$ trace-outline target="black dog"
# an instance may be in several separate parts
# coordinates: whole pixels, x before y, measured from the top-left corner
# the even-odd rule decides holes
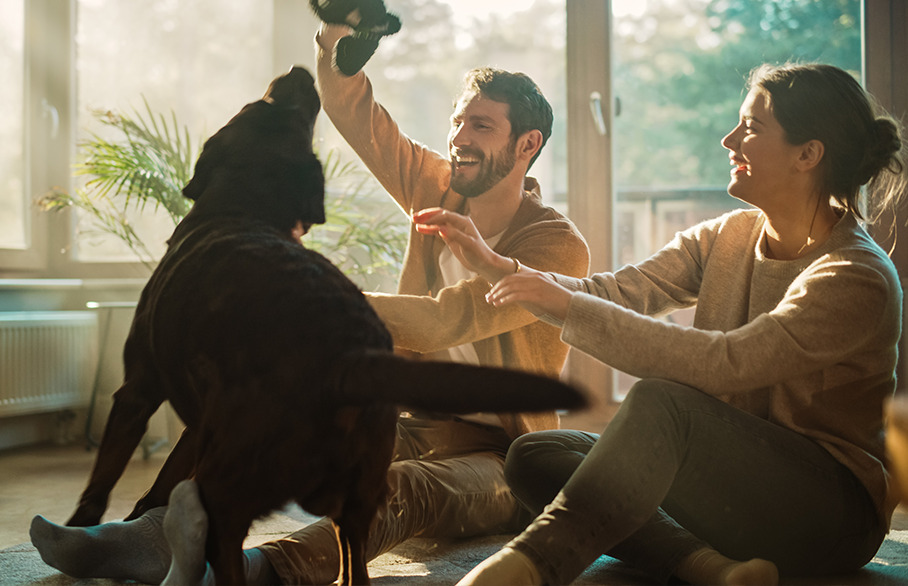
[[[125,381],[116,394],[91,478],[68,525],[86,526],[99,523],[110,493],[144,433],[148,419],[164,400],[168,400],[187,427],[154,483],[127,519],[166,503],[171,489],[181,480],[194,476],[210,522],[205,552],[219,583],[243,583],[242,544],[251,521],[293,500],[311,513],[333,518],[350,553],[341,570],[343,580],[368,584],[363,548],[370,522],[386,493],[386,473],[392,456],[398,405],[449,412],[540,410],[581,405],[580,395],[557,381],[515,372],[453,364],[410,361],[393,355],[391,337],[360,291],[324,257],[302,246],[298,237],[314,223],[324,222],[322,170],[312,150],[313,127],[320,105],[312,77],[304,69],[296,68],[273,81],[264,98],[247,106],[207,142],[184,194],[196,203],[175,230],[166,253],[142,294],[124,351]]]

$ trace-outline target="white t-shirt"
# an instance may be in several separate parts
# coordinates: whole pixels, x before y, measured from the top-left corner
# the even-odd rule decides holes
[[[467,269],[456,257],[449,247],[445,247],[439,258],[439,266],[441,273],[443,287],[455,284],[461,280],[468,279],[475,277],[476,273]],[[472,343],[467,343],[433,354],[433,359],[479,365],[478,355]],[[462,419],[500,427],[501,423],[497,415],[492,413],[476,413],[461,416]],[[503,232],[484,240],[491,249],[495,246],[502,236]]]

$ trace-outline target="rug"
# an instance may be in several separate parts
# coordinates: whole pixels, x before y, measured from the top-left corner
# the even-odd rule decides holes
[[[448,586],[454,584],[473,567],[499,549],[511,538],[510,534],[470,539],[454,540],[412,539],[369,563],[370,576],[376,586]],[[783,586],[908,586],[908,529],[898,529],[891,532],[873,561],[859,571],[846,575],[782,581]],[[71,578],[44,564],[35,548],[29,542],[0,551],[0,585],[69,586],[114,586],[122,583],[110,580]],[[602,556],[573,583],[580,586],[605,585],[644,586],[651,584],[641,571],[607,556]],[[287,534],[316,519],[303,511],[290,507],[254,524],[246,541],[247,548]]]

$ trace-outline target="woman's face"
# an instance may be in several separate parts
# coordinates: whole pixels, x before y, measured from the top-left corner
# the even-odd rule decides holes
[[[756,86],[747,95],[740,109],[740,119],[738,125],[722,139],[722,145],[728,150],[732,168],[728,191],[730,195],[768,212],[776,211],[780,204],[791,203],[792,189],[800,183],[795,181],[796,165],[802,149],[789,143],[781,126],[771,111],[769,94]]]

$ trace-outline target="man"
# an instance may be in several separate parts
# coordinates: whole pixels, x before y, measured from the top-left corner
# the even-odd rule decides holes
[[[344,27],[324,25],[317,35],[317,78],[324,112],[397,204],[414,218],[397,295],[366,294],[390,331],[399,350],[414,356],[512,368],[558,377],[568,353],[556,330],[523,310],[497,310],[484,301],[491,284],[523,264],[542,270],[563,270],[585,276],[589,263],[588,248],[572,224],[557,212],[540,204],[537,183],[525,175],[551,133],[552,109],[533,82],[524,75],[486,69],[470,71],[451,117],[447,158],[407,138],[372,96],[371,84],[363,72],[348,78],[331,65],[335,43],[349,31]],[[550,413],[456,418],[417,414],[400,418],[396,456],[389,472],[391,499],[373,524],[366,555],[371,559],[413,536],[458,537],[515,531],[528,521],[508,489],[503,476],[504,456],[511,441],[525,432],[558,427],[557,415]],[[286,538],[261,547],[283,583],[312,583],[337,577],[337,547],[330,521],[323,520]],[[460,214],[470,219],[495,268],[477,276],[462,265],[459,253],[419,222],[435,213]]]
[[[551,107],[528,76],[487,69],[471,71],[451,119],[447,158],[404,137],[386,111],[373,101],[370,82],[362,71],[348,78],[332,66],[332,50],[338,39],[350,32],[346,27],[324,26],[317,35],[317,71],[323,109],[354,150],[403,210],[414,217],[397,295],[368,294],[368,298],[389,329],[399,351],[413,356],[519,369],[557,378],[568,354],[557,329],[539,321],[530,313],[517,307],[495,308],[484,301],[492,283],[523,266],[586,277],[589,263],[588,247],[571,222],[540,202],[537,183],[525,175],[551,133]],[[400,417],[394,462],[389,471],[390,498],[373,523],[366,554],[369,560],[413,536],[458,537],[518,531],[529,519],[508,490],[503,474],[504,458],[511,441],[522,433],[558,427],[557,414],[476,415],[459,418],[414,412]],[[174,553],[169,583],[206,581],[204,558],[204,513],[192,484],[181,484],[171,497],[171,513],[165,522],[169,544],[162,538],[161,523],[165,508],[155,509],[136,521],[82,529],[47,526],[33,530],[33,541],[47,562],[71,575],[138,579],[155,584],[163,579]],[[331,521],[325,518],[285,538],[246,551],[248,583],[328,583],[335,579],[339,565],[337,541]],[[450,246],[422,221],[436,214],[459,214],[473,228],[470,233],[486,242],[482,249],[493,267],[478,275],[465,268],[459,247]]]

